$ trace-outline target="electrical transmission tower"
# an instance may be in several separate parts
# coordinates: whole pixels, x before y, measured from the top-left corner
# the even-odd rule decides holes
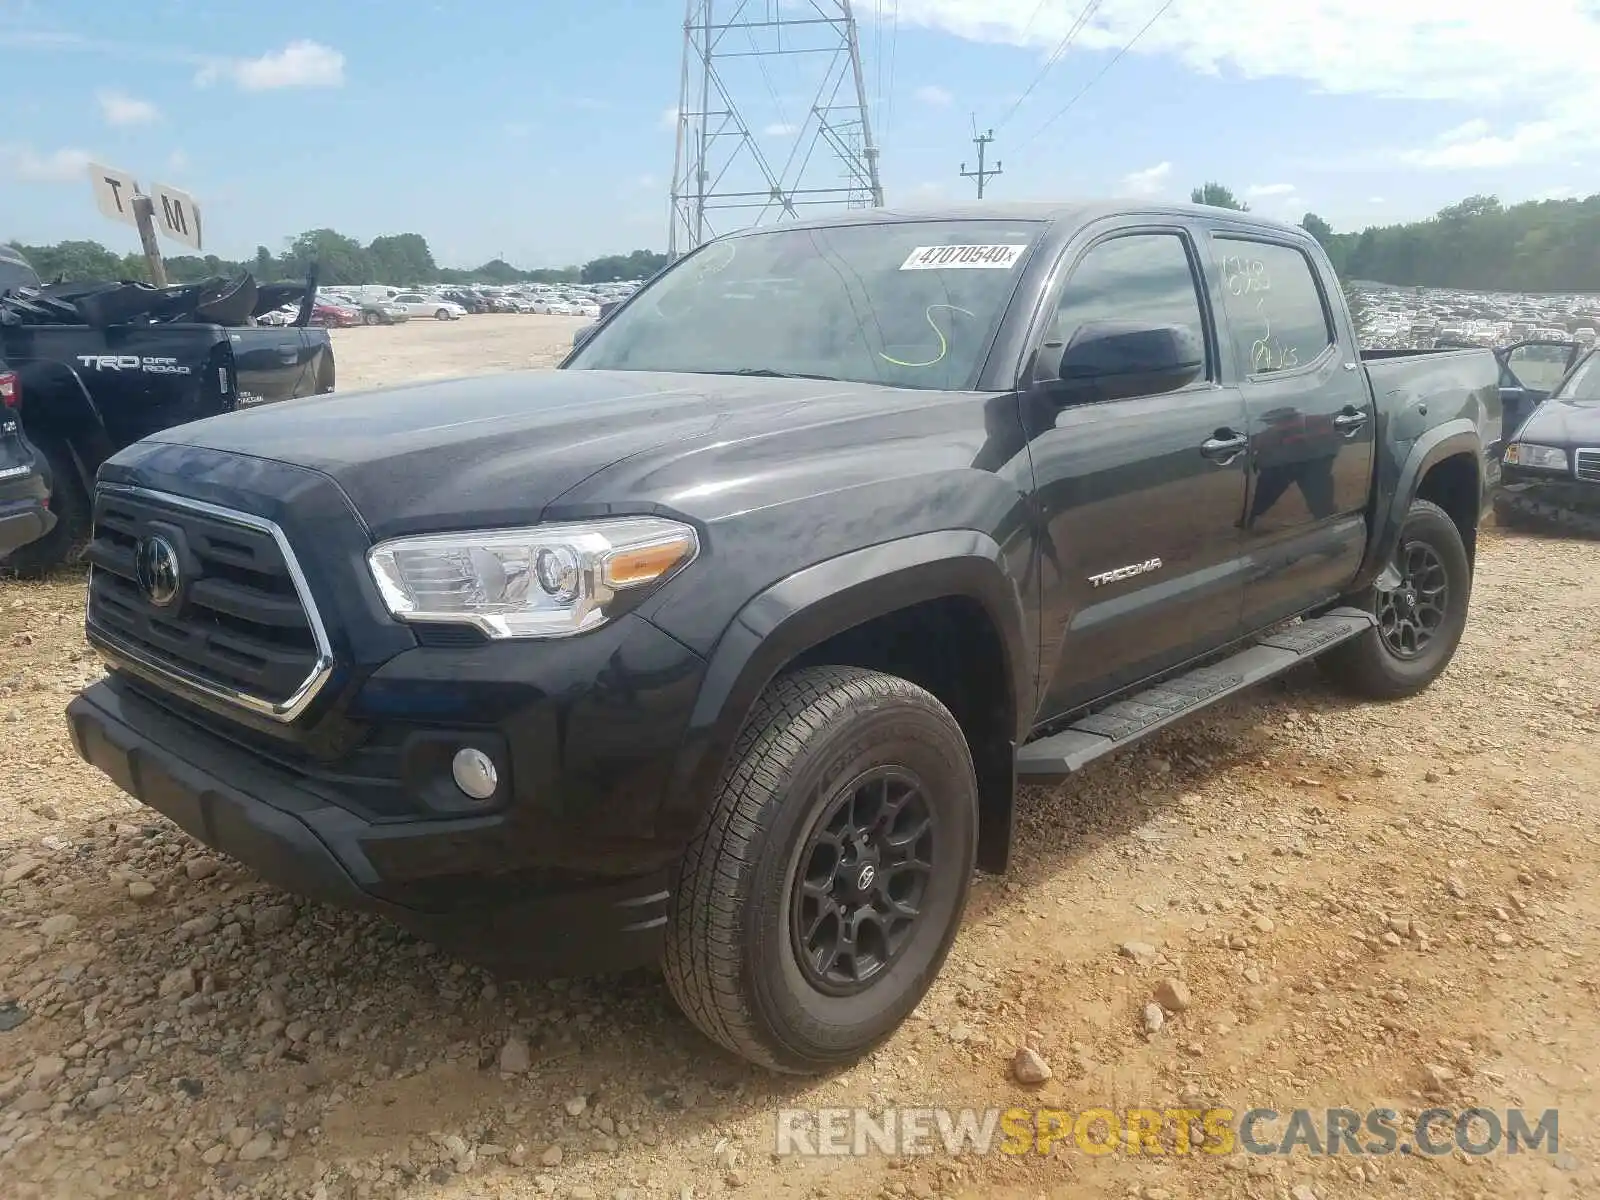
[[[883,194],[867,105],[856,22],[850,0],[687,0],[668,251],[673,259],[722,232],[800,215],[799,209],[818,205],[882,206]],[[761,107],[777,119],[751,122],[740,109]],[[803,112],[792,105],[807,94],[811,98]],[[763,83],[770,107],[760,103]]]

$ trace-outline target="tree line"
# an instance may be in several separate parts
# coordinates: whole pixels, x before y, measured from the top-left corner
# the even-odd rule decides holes
[[[1316,213],[1306,213],[1300,223],[1324,246],[1340,277],[1401,285],[1526,292],[1600,292],[1600,196],[1579,199],[1530,201],[1506,207],[1494,196],[1471,196],[1425,220],[1340,233]],[[518,283],[604,282],[649,278],[667,264],[666,254],[645,250],[596,258],[580,265],[522,270],[496,258],[469,270],[437,266],[426,239],[416,232],[381,236],[365,244],[329,228],[303,232],[278,253],[259,245],[252,260],[232,261],[214,256],[175,256],[166,260],[168,278],[178,283],[249,270],[261,281],[303,278],[311,261],[319,262],[319,280],[329,284]],[[69,240],[46,246],[16,245],[45,279],[147,279],[142,254],[118,255],[97,242]],[[1192,201],[1248,212],[1248,206],[1227,186],[1212,180],[1192,190]]]
[[[666,254],[640,249],[625,255],[607,255],[564,268],[519,269],[497,258],[471,269],[439,267],[423,235],[406,233],[376,237],[366,245],[328,228],[303,232],[276,255],[267,246],[258,246],[253,259],[237,261],[214,256],[179,255],[164,259],[169,282],[180,283],[249,271],[259,282],[304,279],[312,261],[319,263],[319,282],[332,285],[374,283],[401,285],[440,283],[598,283],[649,278],[667,264]],[[68,240],[49,245],[11,244],[27,258],[44,280],[149,280],[147,263],[141,253],[117,254],[96,241]]]
[[[1600,292],[1600,198],[1599,194],[1580,199],[1537,200],[1506,206],[1495,196],[1475,195],[1447,207],[1429,219],[1340,233],[1316,213],[1307,212],[1299,223],[1321,243],[1341,278],[1401,285],[1512,292]],[[1210,181],[1192,192],[1191,201],[1248,212],[1248,206],[1224,185]]]

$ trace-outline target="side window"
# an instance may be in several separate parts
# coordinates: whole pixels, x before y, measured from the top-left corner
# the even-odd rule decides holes
[[[1234,238],[1216,238],[1224,308],[1237,363],[1244,374],[1261,375],[1303,367],[1317,359],[1335,340],[1318,282],[1306,254],[1294,247]]]
[[[1094,246],[1080,261],[1065,284],[1048,340],[1068,342],[1082,325],[1089,321],[1124,320],[1156,325],[1176,325],[1188,328],[1203,346],[1205,335],[1199,296],[1184,237],[1175,233],[1143,233],[1118,236]]]

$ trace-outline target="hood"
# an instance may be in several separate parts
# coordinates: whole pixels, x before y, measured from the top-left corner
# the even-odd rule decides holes
[[[432,382],[367,392],[340,393],[265,405],[170,429],[149,439],[273,460],[315,470],[335,480],[377,537],[532,522],[555,499],[609,466],[671,443],[706,439],[731,424],[755,420],[766,432],[815,420],[818,411],[870,413],[883,406],[886,388],[803,380],[597,371],[535,371]]]
[[[1600,447],[1600,399],[1557,398],[1546,401],[1531,414],[1518,432],[1516,440],[1565,447]]]

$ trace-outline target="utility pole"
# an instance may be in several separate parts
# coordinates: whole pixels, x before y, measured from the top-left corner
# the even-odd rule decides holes
[[[965,161],[961,163],[961,177],[977,179],[977,198],[981,200],[984,196],[986,180],[1002,174],[1002,163],[997,159],[992,169],[985,169],[986,146],[994,141],[994,133],[992,129],[981,135],[976,133],[975,128],[973,140],[977,150],[977,171],[967,171]]]

